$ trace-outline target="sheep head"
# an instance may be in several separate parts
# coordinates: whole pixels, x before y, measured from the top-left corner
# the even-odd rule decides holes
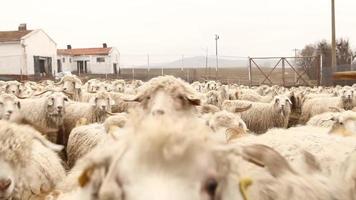
[[[168,115],[175,116],[172,114],[182,113],[189,114],[195,110],[195,106],[200,105],[200,100],[197,95],[193,88],[188,84],[183,81],[172,76],[165,76],[152,79],[141,87],[139,94],[132,100],[139,102],[142,108],[147,114],[155,116]]]
[[[100,92],[98,93],[90,99],[89,103],[97,110],[104,113],[111,112],[111,108],[115,103],[113,99],[112,99],[108,93],[104,92]]]
[[[127,141],[128,146],[120,145],[122,148],[112,160],[112,162],[105,179],[102,184],[98,194],[100,200],[119,199],[133,200],[148,199],[164,199],[209,200],[220,199],[225,189],[224,184],[223,176],[218,169],[218,160],[211,148],[212,144],[208,142],[205,133],[209,132],[205,126],[189,126],[188,130],[183,126],[177,126],[177,122],[172,120],[163,121],[165,127],[155,121],[146,121],[141,124],[139,130],[132,134],[133,137]]]
[[[68,100],[68,97],[61,92],[54,92],[45,97],[46,98],[47,110],[49,116],[54,117],[61,117],[64,115],[65,111],[65,102],[69,101]]]
[[[334,134],[342,136],[356,136],[356,115],[351,113],[349,114],[351,115],[345,115],[347,116],[342,115],[334,117],[331,119],[335,122],[334,123],[329,132],[330,134]]]
[[[284,117],[288,117],[291,111],[292,102],[290,100],[287,96],[283,95],[279,95],[275,97],[273,101],[272,100],[273,106],[275,111],[280,114]]]
[[[17,98],[16,96],[9,94],[1,94],[0,97],[0,120],[10,120],[14,113],[18,113],[21,106],[20,107],[20,102]]]
[[[17,81],[8,81],[6,84],[5,88],[5,92],[11,94],[16,95],[14,96],[19,96],[19,95],[21,92],[21,83],[20,83]]]
[[[66,75],[61,79],[59,83],[56,84],[60,85],[58,84],[63,84],[63,92],[73,95],[78,93],[78,91],[80,91],[82,84],[81,80],[74,75]]]

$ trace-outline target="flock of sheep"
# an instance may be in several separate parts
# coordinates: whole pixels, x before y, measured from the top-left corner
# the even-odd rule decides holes
[[[166,200],[301,200],[356,200],[356,94],[356,86],[314,87],[300,87],[286,88],[279,86],[265,86],[251,87],[240,85],[224,85],[215,81],[189,83],[171,76],[156,77],[147,82],[116,80],[111,81],[92,79],[84,83],[74,75],[67,75],[58,82],[49,81],[35,82],[0,81],[0,200],[141,200],[145,199]]]

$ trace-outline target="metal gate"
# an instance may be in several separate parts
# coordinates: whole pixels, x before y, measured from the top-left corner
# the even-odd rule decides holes
[[[303,85],[307,86],[320,85],[321,79],[322,56],[316,56],[314,57],[249,57],[249,76],[250,86],[255,85],[260,85],[264,84],[271,85],[296,86]],[[262,67],[257,61],[264,61],[269,63],[272,67]],[[294,77],[290,77],[290,73],[294,73]],[[280,68],[280,73],[276,70]],[[273,72],[276,77],[273,77]],[[298,59],[301,62],[297,62]],[[293,58],[294,62],[291,61]],[[289,76],[285,75],[289,74]],[[288,70],[288,72],[285,71]]]

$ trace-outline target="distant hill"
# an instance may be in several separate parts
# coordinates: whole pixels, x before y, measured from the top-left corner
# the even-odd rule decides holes
[[[204,68],[206,65],[206,57],[202,56],[199,56],[195,57],[184,57],[183,62],[183,68]],[[219,67],[223,68],[242,67],[247,67],[248,65],[248,60],[246,59],[235,60],[225,59],[219,58]],[[160,67],[167,68],[181,68],[182,66],[182,60],[176,60],[171,62],[165,63],[152,63],[150,64],[150,68],[162,68]],[[208,67],[213,68],[217,67],[216,66],[216,58],[214,57],[209,57],[208,60]],[[139,66],[139,68],[145,68],[148,66]]]

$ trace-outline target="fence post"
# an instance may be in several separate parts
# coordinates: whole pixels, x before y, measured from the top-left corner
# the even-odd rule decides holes
[[[250,57],[248,57],[249,61],[249,65],[248,70],[249,82],[251,88],[252,85],[252,62]]]
[[[319,77],[319,85],[322,85],[323,75],[323,56],[324,55],[320,54],[320,61],[319,68],[320,72]]]
[[[282,76],[283,86],[285,87],[286,86],[285,83],[285,58],[282,58]]]

